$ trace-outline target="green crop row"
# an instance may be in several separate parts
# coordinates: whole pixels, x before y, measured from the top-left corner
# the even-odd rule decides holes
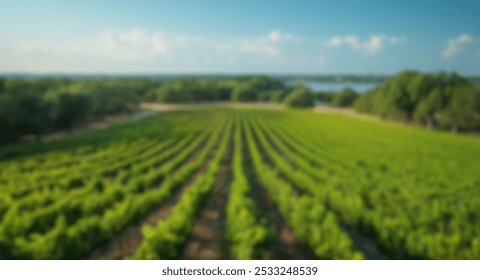
[[[225,220],[225,251],[234,259],[257,259],[265,256],[272,237],[270,216],[260,211],[256,195],[265,192],[301,247],[319,259],[349,259],[370,258],[364,244],[390,258],[439,259],[480,259],[480,143],[477,138],[434,132],[373,120],[361,120],[344,116],[293,110],[274,110],[217,107],[165,113],[137,123],[129,124],[94,133],[41,144],[0,148],[0,259],[69,259],[86,258],[96,249],[103,247],[134,225],[140,226],[149,213],[179,199],[173,207],[169,217],[143,229],[144,239],[131,258],[148,259],[174,259],[180,257],[198,215],[215,186],[228,189],[228,194],[219,218]],[[219,181],[220,175],[231,178],[231,182]],[[224,162],[231,149],[232,161]]]
[[[191,232],[194,220],[212,189],[218,177],[220,164],[225,155],[232,127],[232,121],[231,118],[223,133],[222,139],[216,153],[214,158],[209,163],[207,169],[204,174],[201,174],[183,194],[181,198],[174,207],[170,215],[167,219],[159,221],[157,225],[153,226],[145,226],[143,229],[143,238],[142,242],[134,254],[132,258],[137,259],[173,259],[178,258],[181,252],[181,248],[188,238]]]
[[[296,196],[294,190],[291,185],[280,179],[278,171],[270,167],[265,161],[254,138],[252,124],[245,123],[245,128],[247,141],[257,175],[263,186],[272,199],[276,204],[279,211],[287,222],[291,227],[298,241],[311,249],[318,258],[329,259],[356,259],[363,258],[362,254],[356,250],[347,234],[343,232],[333,214],[326,209],[323,205],[310,196]]]
[[[233,143],[233,159],[231,165],[233,176],[226,208],[226,225],[227,223],[226,236],[230,243],[230,252],[233,257],[237,259],[259,259],[262,255],[262,248],[265,247],[271,234],[264,222],[258,218],[258,212],[255,210],[254,203],[251,197],[251,191],[248,180],[245,174],[243,166],[244,165],[243,154],[241,122],[242,122],[241,115],[237,114],[235,120],[235,125]]]

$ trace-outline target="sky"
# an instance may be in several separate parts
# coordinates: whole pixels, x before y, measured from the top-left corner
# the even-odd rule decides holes
[[[406,69],[422,71],[455,71],[467,75],[480,75],[480,0],[458,0],[454,1],[434,0],[351,1],[339,0],[326,1],[312,0],[280,1],[266,0],[221,1],[217,0],[138,1],[112,0],[93,1],[81,0],[0,0],[0,73],[172,74],[182,73],[249,74],[393,74]]]

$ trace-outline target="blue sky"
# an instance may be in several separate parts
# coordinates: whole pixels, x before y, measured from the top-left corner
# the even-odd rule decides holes
[[[454,70],[464,74],[480,74],[480,1],[473,0],[445,1],[312,1],[308,0],[286,1],[257,0],[231,1],[204,0],[200,1],[112,1],[2,0],[0,4],[0,72],[87,73],[319,73],[392,74],[408,68],[423,71]]]

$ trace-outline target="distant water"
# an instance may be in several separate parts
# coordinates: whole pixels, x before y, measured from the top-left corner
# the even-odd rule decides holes
[[[313,91],[322,91],[326,92],[335,91],[339,91],[346,87],[350,87],[352,89],[356,92],[360,94],[377,87],[381,86],[381,84],[373,83],[346,83],[328,82],[306,81],[302,83]],[[297,81],[290,81],[286,84],[292,86],[296,85]]]

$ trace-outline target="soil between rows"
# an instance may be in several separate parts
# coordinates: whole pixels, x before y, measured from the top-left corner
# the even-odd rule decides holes
[[[252,198],[256,208],[267,220],[269,225],[273,227],[274,234],[270,245],[263,259],[277,259],[286,260],[291,259],[295,260],[310,259],[315,259],[314,255],[303,248],[297,241],[291,228],[286,223],[273,202],[270,198],[257,179],[257,174],[253,167],[253,162],[246,143],[245,133],[243,130],[242,135],[242,150],[245,151],[244,156],[244,169],[250,185]]]
[[[94,250],[88,259],[98,259],[111,260],[122,259],[132,255],[138,247],[143,239],[142,228],[146,225],[156,225],[160,220],[168,218],[174,206],[178,201],[185,190],[195,181],[197,177],[203,174],[206,170],[208,163],[213,156],[215,148],[211,150],[207,159],[200,169],[193,174],[188,180],[175,190],[173,196],[157,208],[152,211],[141,221],[135,225],[129,227],[121,234],[110,242],[104,247]],[[205,143],[203,143],[198,149],[183,165],[193,162],[199,155]]]
[[[217,180],[207,201],[194,223],[191,235],[184,247],[180,259],[195,260],[228,259],[228,245],[225,239],[225,229],[226,225],[225,208],[229,192],[229,186],[231,182],[231,176],[230,163],[232,156],[232,137],[230,136],[226,152],[219,168],[219,174]]]

